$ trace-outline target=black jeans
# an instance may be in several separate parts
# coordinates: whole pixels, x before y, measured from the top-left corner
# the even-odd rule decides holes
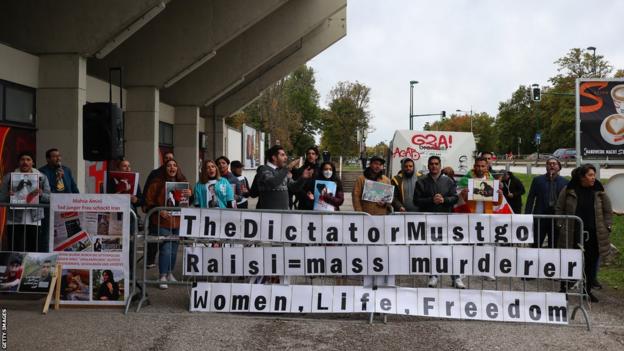
[[[536,218],[534,224],[534,233],[535,241],[532,245],[533,248],[539,248],[543,246],[544,239],[547,239],[547,248],[555,248],[559,237],[559,231],[557,227],[555,222],[550,218]],[[544,214],[554,214],[554,210],[552,211],[548,211],[549,213]]]

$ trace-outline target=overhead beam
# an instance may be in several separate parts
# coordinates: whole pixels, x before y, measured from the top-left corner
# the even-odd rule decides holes
[[[258,72],[258,76],[253,79],[246,80],[244,84],[226,94],[220,99],[214,102],[214,106],[203,107],[200,111],[200,115],[205,117],[220,116],[228,116],[252,103],[261,93],[265,89],[274,82],[284,77],[342,38],[346,35],[346,7],[339,11],[339,12],[327,19],[313,31],[301,39],[301,47],[284,58],[279,62],[266,68],[265,72]]]
[[[284,5],[220,49],[215,57],[172,86],[161,91],[161,98],[166,102],[173,105],[185,105],[204,106],[210,104],[221,96],[248,80],[250,75],[270,62],[281,53],[288,50],[332,15],[346,8],[346,0],[308,0],[304,1],[291,1]]]
[[[101,60],[95,58],[90,60],[88,70],[90,74],[103,78],[107,76],[108,67],[124,66],[125,74],[124,80],[128,86],[154,86],[160,88],[170,86],[219,55],[222,47],[287,2],[287,0],[239,0],[235,1],[221,0],[175,0],[168,4],[166,10]]]
[[[34,54],[74,53],[87,57],[94,54],[148,12],[168,0],[136,0],[132,1],[122,0],[71,0],[49,1],[27,0],[8,0],[0,2],[0,41],[21,50]]]

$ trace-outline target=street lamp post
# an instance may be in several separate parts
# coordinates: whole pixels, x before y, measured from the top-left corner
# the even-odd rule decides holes
[[[593,53],[593,59],[592,57],[593,65],[593,72],[594,78],[597,78],[597,74],[596,59],[596,47],[591,46],[586,48],[588,49],[586,50],[594,52]]]
[[[409,125],[409,129],[412,130],[413,130],[413,90],[415,84],[418,84],[418,81],[413,80],[411,81],[410,82],[410,108]]]
[[[470,123],[470,131],[472,134],[473,130],[473,113],[472,108],[471,106],[470,111],[460,110],[461,109],[456,109],[456,112],[465,113],[469,113]]]

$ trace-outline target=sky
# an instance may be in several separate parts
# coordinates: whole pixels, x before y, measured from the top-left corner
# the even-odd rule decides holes
[[[374,145],[381,141],[389,142],[396,129],[409,129],[410,80],[420,81],[414,88],[414,114],[439,113],[443,110],[447,111],[447,116],[458,109],[486,112],[495,117],[500,102],[506,101],[519,86],[533,84],[548,85],[548,79],[558,73],[554,61],[563,56],[572,48],[596,47],[597,55],[603,55],[616,69],[624,68],[624,1],[616,0],[439,0],[435,1],[413,0],[347,0],[347,35],[307,63],[314,68],[321,105],[327,107],[329,91],[339,81],[357,81],[371,87],[370,110],[372,114],[372,133],[368,134],[367,145]],[[415,129],[421,131],[426,121],[434,121],[440,117],[414,118]]]

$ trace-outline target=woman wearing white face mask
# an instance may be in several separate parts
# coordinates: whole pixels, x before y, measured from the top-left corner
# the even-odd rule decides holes
[[[343,187],[341,181],[336,173],[334,164],[330,162],[323,162],[320,166],[318,174],[315,180],[330,181],[336,183],[336,190],[335,194],[328,192],[324,192],[321,196],[322,201],[333,206],[335,211],[339,211],[339,206],[343,205],[344,199]],[[308,198],[312,201],[314,201],[314,189],[313,189],[315,182],[307,182],[304,190],[307,192]]]

